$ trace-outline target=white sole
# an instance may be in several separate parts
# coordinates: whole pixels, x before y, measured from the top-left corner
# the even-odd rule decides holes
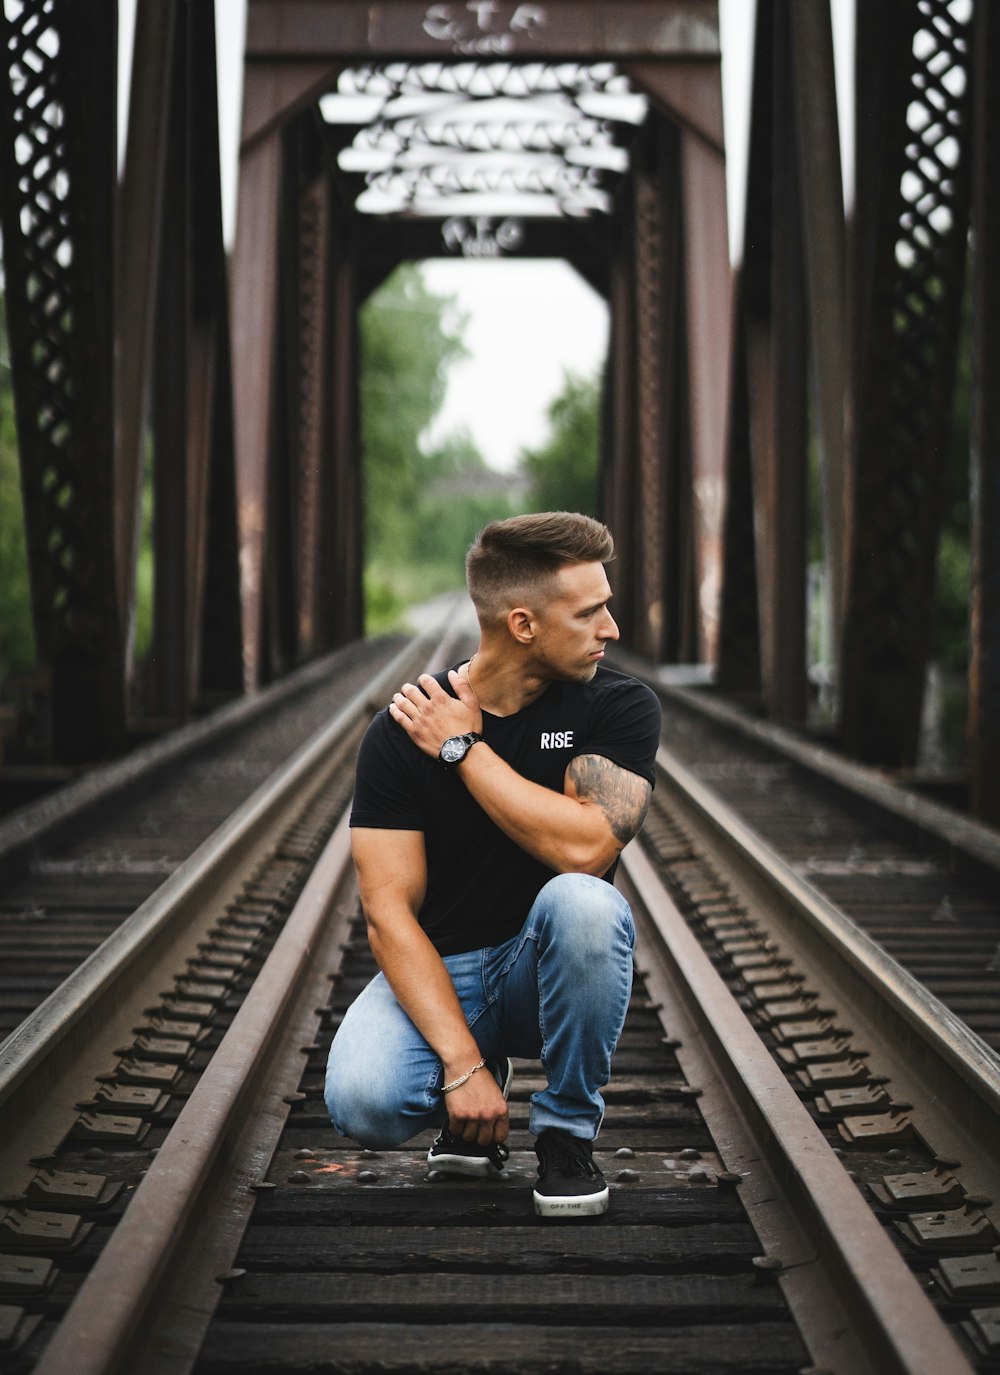
[[[602,1192],[574,1197],[546,1197],[533,1190],[534,1208],[536,1215],[543,1217],[561,1217],[566,1218],[601,1215],[607,1211],[609,1206],[609,1189],[605,1188]]]
[[[487,1158],[476,1159],[455,1155],[435,1155],[428,1152],[427,1161],[430,1168],[453,1174],[477,1178],[489,1177],[499,1173]]]

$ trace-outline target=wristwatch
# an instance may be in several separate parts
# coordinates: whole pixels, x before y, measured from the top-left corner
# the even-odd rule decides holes
[[[471,747],[476,743],[483,740],[483,735],[478,732],[471,732],[464,734],[450,737],[444,741],[439,752],[439,760],[448,767],[454,767],[463,760]]]

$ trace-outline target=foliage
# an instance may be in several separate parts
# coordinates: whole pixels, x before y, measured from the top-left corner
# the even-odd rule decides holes
[[[455,318],[450,299],[433,294],[414,265],[399,269],[368,301],[361,315],[362,366],[361,399],[364,464],[366,559],[365,581],[366,627],[371,634],[398,626],[405,606],[463,584],[464,552],[483,523],[512,513],[514,508],[504,480],[487,467],[467,432],[452,436],[430,451],[424,438],[443,401],[448,367],[466,352],[460,335],[465,321]]]
[[[422,482],[420,441],[443,401],[447,366],[464,352],[459,332],[462,325],[445,321],[451,302],[430,292],[416,266],[403,265],[374,293],[361,312],[361,411],[364,452],[365,530],[369,560],[377,561],[405,553],[408,523]]]
[[[529,485],[530,507],[536,510],[568,510],[597,515],[601,409],[601,384],[599,374],[589,379],[566,372],[562,390],[547,409],[551,435],[540,448],[522,451],[521,464]]]

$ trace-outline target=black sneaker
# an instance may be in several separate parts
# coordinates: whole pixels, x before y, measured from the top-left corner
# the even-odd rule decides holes
[[[455,1137],[444,1125],[428,1152],[427,1161],[432,1168],[443,1172],[471,1177],[486,1177],[501,1172],[510,1153],[505,1143],[494,1143],[487,1147]],[[498,1060],[489,1060],[487,1065],[507,1099],[513,1074],[513,1065],[508,1057]]]
[[[609,1191],[604,1177],[592,1158],[593,1142],[551,1127],[542,1132],[535,1142],[539,1179],[533,1193],[535,1213],[543,1217],[577,1217],[603,1214],[609,1207]]]

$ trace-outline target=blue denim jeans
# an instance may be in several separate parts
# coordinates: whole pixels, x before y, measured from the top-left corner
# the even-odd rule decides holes
[[[549,881],[539,893],[519,934],[502,945],[444,957],[471,1031],[483,1055],[540,1058],[548,1084],[530,1099],[530,1130],[535,1135],[552,1126],[589,1140],[597,1135],[605,1109],[600,1089],[610,1078],[610,1061],[622,1029],[631,990],[634,926],[627,902],[608,882],[584,874],[562,874]],[[398,1004],[383,974],[378,974],[351,1005],[332,1043],[324,1097],[336,1129],[367,1147],[389,1149],[446,1120],[439,1059]]]

